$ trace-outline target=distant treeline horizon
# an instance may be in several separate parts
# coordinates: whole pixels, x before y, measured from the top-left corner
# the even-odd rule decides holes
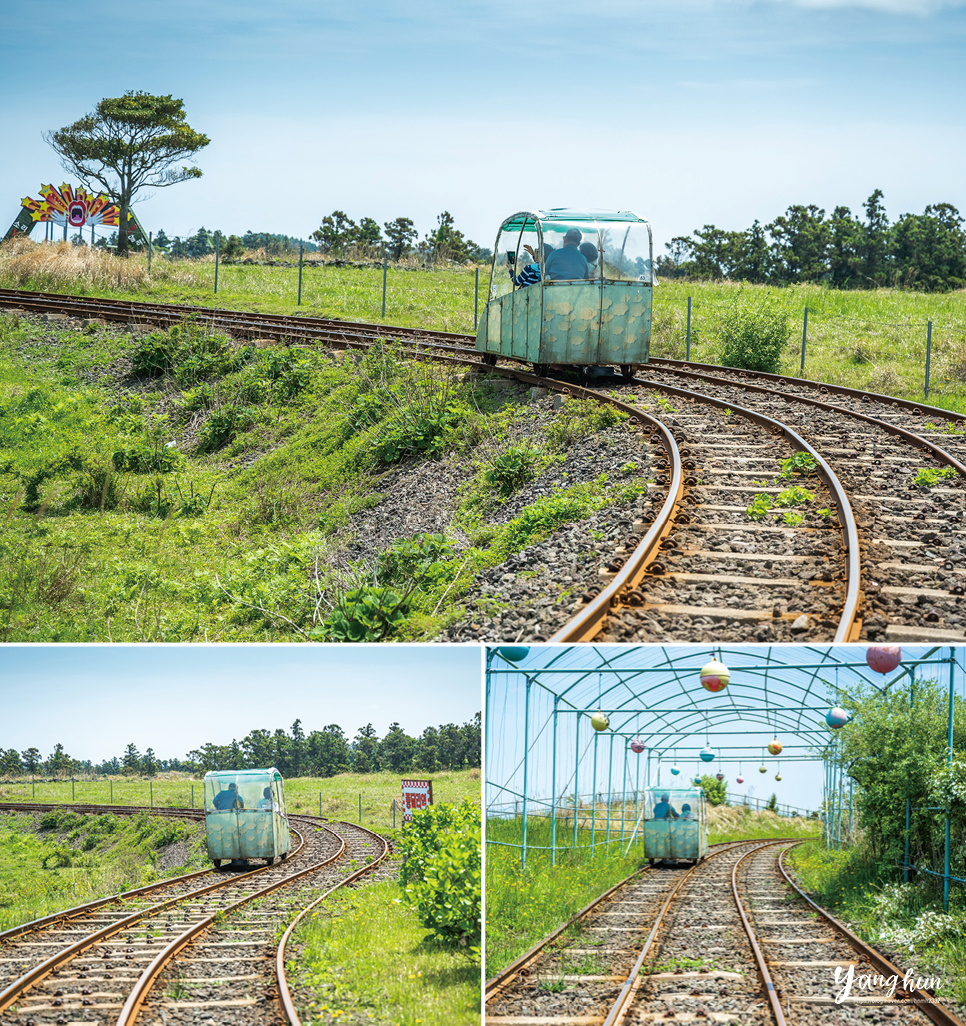
[[[334,723],[306,734],[298,718],[287,734],[284,729],[254,729],[240,741],[233,739],[228,745],[209,742],[188,752],[184,758],[158,758],[151,746],[142,754],[132,742],[127,745],[122,755],[97,762],[73,759],[59,742],[46,760],[35,746],[22,751],[0,748],[0,773],[7,775],[25,773],[64,777],[81,772],[102,775],[136,775],[153,776],[160,772],[175,771],[203,773],[213,770],[277,767],[284,776],[330,777],[343,772],[369,773],[384,770],[403,773],[418,770],[428,773],[481,767],[481,712],[459,727],[453,723],[427,728],[417,737],[409,736],[396,721],[381,739],[370,722],[359,729],[351,742],[341,727]]]
[[[830,217],[817,205],[793,205],[767,225],[756,220],[746,231],[726,231],[708,223],[688,236],[677,236],[664,246],[669,252],[656,259],[657,275],[670,278],[729,279],[758,284],[784,285],[816,283],[839,289],[870,289],[888,286],[943,292],[966,287],[966,233],[963,229],[964,220],[955,206],[945,202],[927,205],[922,214],[904,214],[891,224],[883,204],[884,193],[877,188],[864,203],[865,220],[853,215],[848,207],[836,206]]]

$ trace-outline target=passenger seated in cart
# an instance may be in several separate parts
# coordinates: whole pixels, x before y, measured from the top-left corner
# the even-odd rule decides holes
[[[681,814],[680,818],[683,820],[693,820],[694,818],[692,813],[690,804],[686,803],[683,803],[681,809]]]
[[[264,788],[263,793],[263,798],[258,802],[257,807],[258,809],[267,810],[275,809],[275,804],[272,795],[272,790],[270,786]]]
[[[219,791],[212,801],[215,808],[221,811],[230,810],[234,808],[244,808],[244,803],[238,791],[235,783],[229,783],[227,790]]]
[[[654,815],[654,819],[665,819],[670,818],[675,819],[679,818],[677,811],[669,804],[669,794],[661,794],[659,802],[655,804]]]
[[[588,261],[578,248],[582,238],[582,233],[577,228],[570,228],[564,236],[564,243],[561,248],[552,252],[545,260],[545,271],[547,280],[577,280],[588,279]]]
[[[599,254],[595,245],[589,242],[579,244],[578,249],[588,262],[588,267],[587,278],[591,280],[597,280],[600,276],[600,271],[597,265]]]

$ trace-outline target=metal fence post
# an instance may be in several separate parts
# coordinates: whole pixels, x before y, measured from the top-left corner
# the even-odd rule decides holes
[[[692,314],[692,299],[689,295],[687,298],[687,316],[686,339],[686,362],[690,361],[691,320]]]
[[[218,276],[220,252],[220,232],[216,232],[215,237],[215,255],[214,290],[214,294],[217,294],[218,288]]]
[[[194,800],[194,785],[191,785],[191,791],[190,806],[193,810]]]
[[[925,373],[924,398],[928,399],[929,393],[930,368],[931,358],[931,345],[932,323],[930,319],[927,323],[927,339],[926,358]]]
[[[322,819],[322,793],[320,790],[319,795],[319,818]]]
[[[358,801],[359,813],[359,823],[362,824],[362,795],[360,792]]]
[[[479,287],[479,267],[477,267],[475,273],[474,300],[474,331],[476,331],[478,326],[478,309]]]
[[[153,232],[149,232],[148,244],[148,273],[150,274],[152,258],[153,240]],[[92,247],[93,245],[93,225],[92,227]]]
[[[149,789],[150,803],[150,807],[153,808],[153,781],[149,781]]]
[[[32,776],[31,780],[32,788],[32,799],[35,798],[35,779],[33,775]]]
[[[303,265],[304,245],[300,243],[299,255],[300,253],[299,262],[298,293],[298,298],[297,305],[301,306],[303,274]]]
[[[804,377],[807,334],[808,316],[808,309],[806,305],[804,311],[801,354],[800,375]]]
[[[395,831],[396,825],[396,803],[395,798],[392,801],[393,828]]]
[[[388,265],[388,257],[384,256],[382,300],[382,316],[385,318],[386,310],[387,273]]]

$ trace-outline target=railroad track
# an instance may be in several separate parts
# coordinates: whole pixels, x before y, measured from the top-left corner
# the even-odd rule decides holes
[[[881,1004],[888,1016],[910,1026],[928,1019],[940,1026],[963,1026],[952,1010],[901,990],[889,995],[890,986],[853,991],[842,1004],[835,1004],[843,984],[835,979],[835,967],[863,976],[904,974],[817,906],[792,883],[780,862],[789,841],[749,841],[716,846],[704,862],[688,870],[658,867],[635,876],[583,911],[574,928],[557,931],[486,984],[486,1026],[609,1026],[655,1022],[696,1022],[812,1026],[842,1022],[842,1012],[867,1004]]]
[[[655,358],[633,381],[609,381],[595,388],[535,376],[515,365],[482,363],[468,335],[308,318],[0,290],[0,307],[164,326],[193,315],[239,338],[268,337],[285,344],[364,348],[387,338],[426,356],[513,379],[520,391],[532,388],[608,403],[626,413],[641,476],[651,479],[646,493],[627,507],[598,516],[594,530],[579,524],[511,558],[478,581],[489,605],[449,629],[440,640],[622,641],[835,642],[870,640],[943,643],[966,640],[966,555],[963,551],[966,448],[962,415],[920,404],[831,385]],[[778,477],[782,463],[799,452],[810,456],[816,472],[784,481]],[[768,502],[783,501],[789,484],[812,493],[807,506],[768,509]],[[911,480],[921,470],[952,473],[934,487],[916,486]],[[520,627],[520,611],[540,606],[539,612]],[[752,520],[745,511],[757,500],[762,520]]]
[[[230,1026],[301,1023],[287,981],[283,947],[277,943],[278,928],[340,887],[379,872],[389,852],[388,841],[354,824],[328,822],[312,816],[289,816],[297,844],[287,859],[253,869],[206,870],[167,880],[58,913],[0,934],[0,1024],[22,1026],[90,1026],[195,1023]],[[51,808],[129,814],[156,810],[97,806],[45,805],[0,805],[0,811],[47,811]],[[198,811],[167,809],[165,814],[198,817]]]

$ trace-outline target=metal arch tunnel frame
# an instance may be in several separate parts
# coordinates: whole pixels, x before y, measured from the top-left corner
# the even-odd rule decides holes
[[[870,676],[866,661],[849,661],[848,652],[835,654],[829,646],[769,646],[759,662],[732,666],[732,673],[745,673],[744,681],[728,685],[730,704],[704,710],[696,706],[693,695],[686,705],[670,708],[675,696],[653,694],[665,688],[675,688],[675,695],[685,691],[685,679],[696,675],[695,654],[701,650],[694,646],[674,645],[661,647],[664,659],[645,666],[605,658],[608,652],[576,646],[558,651],[545,666],[522,667],[499,655],[504,667],[494,663],[500,646],[491,646],[487,652],[487,704],[491,702],[491,675],[505,673],[525,676],[528,696],[523,731],[525,746],[522,757],[510,773],[512,778],[523,768],[523,783],[514,789],[505,787],[511,780],[487,779],[487,786],[523,799],[524,810],[529,800],[550,808],[552,849],[556,855],[556,814],[559,801],[557,716],[571,714],[576,718],[574,759],[564,791],[579,793],[577,778],[581,761],[591,753],[588,741],[581,756],[579,723],[592,709],[573,690],[589,684],[600,674],[608,678],[594,704],[611,716],[626,716],[624,723],[612,723],[608,733],[624,743],[623,781],[615,792],[608,781],[608,794],[617,794],[616,802],[627,804],[628,787],[637,790],[638,785],[627,779],[627,744],[631,736],[640,735],[647,745],[648,754],[663,758],[671,749],[681,752],[681,746],[653,729],[667,729],[675,739],[727,720],[754,720],[768,724],[769,730],[796,732],[808,743],[803,746],[813,751],[827,749],[814,759],[822,758],[826,769],[824,791],[826,828],[832,828],[831,783],[828,775],[835,765],[827,748],[829,734],[822,710],[828,706],[831,673],[842,669],[855,670],[858,680],[835,686],[840,693],[847,693],[855,683],[862,683],[884,693],[920,667],[947,664],[951,658],[936,655],[940,650],[932,647],[923,654],[908,658],[891,680],[879,684]],[[530,796],[529,692],[534,684],[553,698],[553,710],[548,709],[542,733],[553,719],[553,749],[549,783],[552,798],[541,799]],[[769,673],[780,682],[780,691],[773,693],[785,701],[781,706],[740,706],[734,699],[746,688],[752,695],[767,694]],[[603,697],[615,689],[626,689],[631,695],[616,707]],[[593,838],[596,817],[592,814],[590,824],[592,843],[609,844],[618,841],[610,839],[611,813],[609,796],[607,841]],[[588,659],[579,665],[565,665],[567,653],[586,653]],[[750,744],[746,754],[731,756],[722,761],[739,761],[760,750],[761,744]],[[805,661],[782,652],[777,662],[773,649],[806,652]],[[632,721],[646,712],[653,722],[645,729]],[[562,689],[541,678],[560,676],[567,678]],[[649,675],[657,678],[652,686],[640,687]],[[821,662],[808,661],[808,655],[817,650]],[[621,656],[642,647],[620,648]],[[606,764],[613,768],[613,744]],[[729,646],[718,653],[723,659],[734,646]],[[764,687],[750,678],[764,676]],[[524,844],[505,843],[509,847],[518,847],[526,851]],[[488,809],[497,808],[499,804],[489,800]],[[841,820],[841,809],[835,808],[834,813]],[[624,840],[623,818],[620,840]],[[793,746],[785,745],[786,754]]]

